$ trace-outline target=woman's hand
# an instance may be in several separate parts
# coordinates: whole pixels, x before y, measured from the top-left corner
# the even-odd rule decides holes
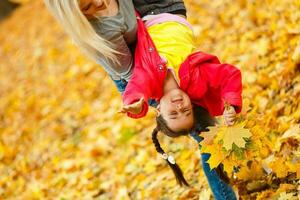
[[[225,106],[225,110],[224,110],[223,114],[225,121],[226,125],[230,126],[234,124],[236,117],[236,112],[234,108],[235,107],[228,105],[230,106]]]
[[[131,104],[127,105],[123,105],[123,106],[119,112],[122,113],[126,113],[128,112],[134,114],[138,114],[142,112],[144,102],[144,98],[141,98],[140,100]]]

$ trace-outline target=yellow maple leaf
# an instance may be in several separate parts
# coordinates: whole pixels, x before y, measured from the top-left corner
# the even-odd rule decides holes
[[[227,150],[231,150],[233,144],[237,145],[240,148],[244,148],[246,143],[247,142],[243,139],[246,138],[250,138],[252,135],[249,129],[245,129],[244,127],[244,123],[240,123],[232,126],[226,126],[220,127],[217,133],[217,139],[218,141],[222,140],[223,142],[223,147],[227,148],[225,149]]]
[[[203,137],[204,138],[203,143],[206,145],[211,145],[213,143],[214,137],[215,139],[217,132],[218,134],[218,127],[212,126],[213,127],[209,127],[208,126],[209,130],[208,132],[203,132],[201,133],[201,137]]]
[[[228,154],[222,150],[222,146],[218,144],[219,145],[211,145],[203,146],[201,150],[202,153],[210,153],[211,155],[208,161],[207,162],[212,170],[214,168],[216,167],[225,159]]]

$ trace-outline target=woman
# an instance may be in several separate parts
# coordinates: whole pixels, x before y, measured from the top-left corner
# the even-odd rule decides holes
[[[117,84],[122,80],[129,81],[132,72],[133,60],[131,52],[134,46],[136,39],[136,21],[132,1],[120,0],[119,3],[115,0],[76,0],[72,1],[54,0],[45,0],[46,5],[55,17],[60,22],[62,26],[71,37],[77,46],[87,55],[92,58],[103,67],[110,76]],[[119,87],[120,92],[124,89],[124,88]]]
[[[133,62],[133,58],[132,54],[134,50],[136,38],[136,24],[135,13],[132,1],[128,0],[76,0],[72,1],[52,0],[44,0],[47,7],[57,19],[79,48],[87,55],[92,58],[103,67],[115,83],[119,91],[123,92],[132,73]],[[185,15],[186,11],[183,1],[166,0],[154,1],[148,1],[134,0],[133,2],[142,17],[146,15],[165,13],[167,12],[177,14]]]

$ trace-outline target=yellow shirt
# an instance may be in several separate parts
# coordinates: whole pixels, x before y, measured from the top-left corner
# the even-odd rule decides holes
[[[159,55],[167,60],[167,67],[174,69],[176,74],[178,78],[178,71],[181,64],[186,58],[189,55],[195,50],[195,46],[194,37],[192,30],[187,26],[180,23],[171,21],[172,22],[165,22],[151,26],[147,29],[159,53]]]

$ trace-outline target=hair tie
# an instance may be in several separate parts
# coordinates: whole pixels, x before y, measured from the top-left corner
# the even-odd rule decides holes
[[[168,159],[168,155],[166,153],[162,153],[164,154],[161,154],[162,158],[166,160]]]
[[[169,155],[165,153],[163,153],[162,156],[163,159],[168,160],[169,163],[174,164],[176,163],[174,157]]]

